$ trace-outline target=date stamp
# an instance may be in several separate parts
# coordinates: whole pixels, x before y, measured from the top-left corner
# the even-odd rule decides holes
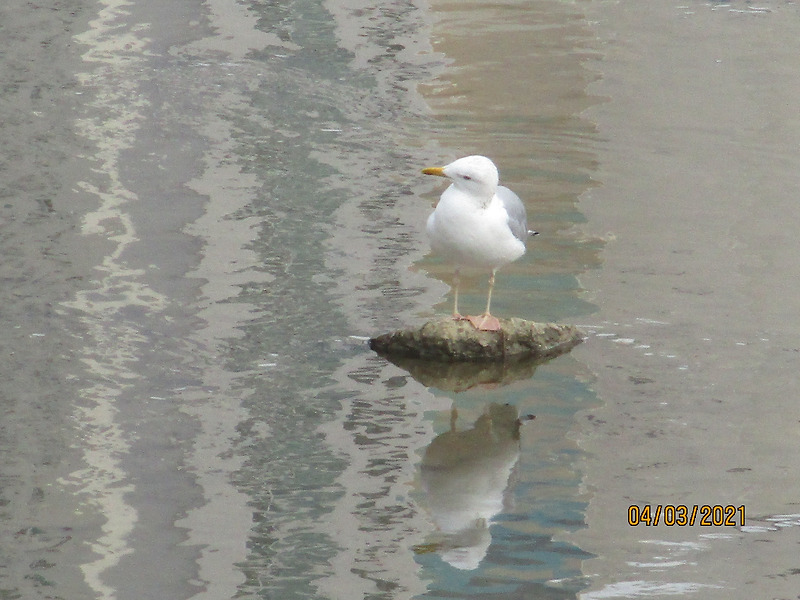
[[[743,527],[745,523],[745,506],[723,505],[648,505],[630,505],[628,509],[628,526],[656,526],[663,525],[669,527],[700,526],[723,527]]]

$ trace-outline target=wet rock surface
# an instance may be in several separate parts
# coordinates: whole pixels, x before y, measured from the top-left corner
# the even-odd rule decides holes
[[[445,317],[430,321],[419,327],[395,331],[369,339],[370,349],[388,357],[403,357],[448,362],[500,362],[525,358],[540,360],[549,359],[569,351],[583,340],[584,335],[577,327],[570,325],[534,322],[516,318],[500,319],[500,331],[481,331],[467,321]]]

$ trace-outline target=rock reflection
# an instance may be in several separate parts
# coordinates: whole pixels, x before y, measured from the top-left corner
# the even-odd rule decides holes
[[[548,359],[529,359],[529,358],[503,362],[444,362],[402,357],[384,356],[386,360],[407,371],[415,379],[427,387],[434,387],[443,391],[461,392],[477,387],[497,387],[507,385],[516,381],[533,377],[537,367]]]
[[[533,419],[533,414],[520,417],[514,405],[492,403],[469,430],[456,431],[457,411],[452,409],[450,430],[436,437],[426,450],[421,465],[421,483],[426,496],[426,504],[437,529],[425,544],[414,547],[418,554],[436,551],[444,561],[459,569],[466,570],[476,569],[485,556],[491,543],[490,521],[507,508],[510,496],[511,478],[520,455],[520,428],[523,422]]]

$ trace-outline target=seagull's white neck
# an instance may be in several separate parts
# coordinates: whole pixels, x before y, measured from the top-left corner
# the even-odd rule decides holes
[[[496,185],[487,185],[483,182],[472,180],[473,181],[454,180],[449,189],[449,191],[456,193],[466,201],[470,202],[482,209],[486,209],[492,201],[496,191]]]

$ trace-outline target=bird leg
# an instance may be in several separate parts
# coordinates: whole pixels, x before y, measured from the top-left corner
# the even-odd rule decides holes
[[[458,297],[460,280],[459,275],[459,271],[457,268],[454,273],[453,281],[454,295],[454,299],[453,320],[462,320],[466,318],[461,315],[458,310]]]
[[[488,291],[487,302],[485,313],[486,316],[490,315],[490,309],[491,299],[495,282],[495,277],[496,269],[493,269],[489,279]]]
[[[491,315],[490,310],[491,298],[495,281],[495,277],[496,269],[493,269],[489,281],[489,286],[487,300],[486,310],[484,314],[480,316],[470,316],[468,319],[476,329],[488,331],[497,331],[501,328],[499,320],[495,317]]]

